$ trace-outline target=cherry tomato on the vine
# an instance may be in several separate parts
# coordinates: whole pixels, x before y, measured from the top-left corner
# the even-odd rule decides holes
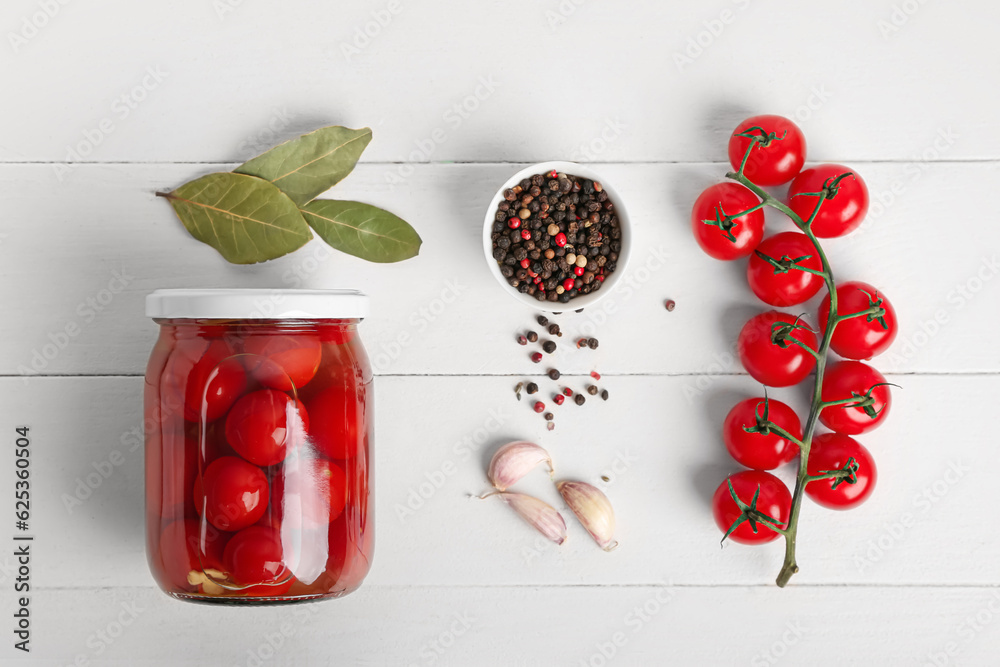
[[[799,266],[818,271],[822,270],[822,263],[814,246],[805,234],[798,232],[781,232],[764,240],[750,257],[747,269],[747,277],[749,285],[756,296],[769,305],[785,307],[805,302],[816,294],[823,285],[823,277],[791,266],[792,261]],[[783,264],[788,263],[790,267],[776,267],[770,262],[760,257],[759,252]]]
[[[749,137],[737,136],[748,132],[763,139],[755,145],[748,158],[743,174],[752,182],[761,186],[777,186],[788,182],[799,173],[806,159],[806,146],[805,139],[800,129],[789,119],[775,115],[760,115],[746,119],[737,126],[729,140],[728,149],[729,159],[734,171],[738,171],[751,141]]]
[[[869,451],[857,441],[849,436],[833,433],[817,435],[813,440],[807,467],[809,475],[817,475],[824,471],[831,471],[843,469],[852,457],[858,465],[853,484],[845,480],[834,486],[835,480],[818,480],[807,483],[804,491],[818,504],[833,509],[849,509],[861,504],[870,496],[875,487],[877,479],[877,469]]]
[[[863,221],[869,205],[869,195],[866,185],[861,176],[848,167],[835,164],[823,164],[803,171],[793,180],[788,193],[788,206],[805,221],[812,215],[821,197],[801,193],[817,193],[823,190],[824,186],[832,183],[843,174],[851,174],[839,180],[836,186],[838,190],[833,198],[824,200],[818,214],[812,223],[811,230],[817,237],[826,238],[839,237],[856,229]]]
[[[271,333],[261,333],[261,335],[251,335],[244,342],[243,348],[247,355],[243,357],[246,367],[260,383],[269,388],[285,391],[302,388],[313,378],[320,364],[322,353],[321,342],[319,336],[300,333],[285,335],[275,335]]]
[[[872,402],[871,406],[842,405],[825,407],[819,415],[819,421],[835,432],[851,435],[855,435],[868,432],[880,425],[888,415],[891,404],[891,393],[885,378],[879,371],[859,361],[848,360],[838,362],[828,367],[824,376],[821,393],[821,400],[825,402],[838,401],[855,397],[859,401],[871,391]]]
[[[745,324],[740,332],[737,343],[737,351],[743,366],[752,377],[763,384],[776,387],[790,386],[801,382],[812,372],[816,362],[814,356],[800,345],[786,341],[783,347],[772,341],[772,330],[775,325],[793,325],[796,317],[775,311],[769,311],[755,316]],[[817,348],[817,338],[810,329],[796,328],[787,334],[815,351]],[[807,327],[808,325],[800,319],[797,325]]]
[[[225,428],[227,441],[239,455],[258,466],[268,466],[277,464],[284,460],[288,447],[296,438],[301,439],[305,437],[309,422],[307,413],[303,405],[282,392],[270,389],[264,389],[246,395],[239,399],[227,415]]]
[[[747,256],[755,249],[762,239],[764,230],[764,214],[760,209],[732,220],[728,231],[722,228],[729,224],[725,219],[725,215],[734,215],[758,205],[760,201],[756,195],[744,186],[733,182],[725,182],[711,186],[701,193],[693,207],[691,217],[692,229],[696,240],[705,252],[716,259],[729,260]],[[707,224],[705,220],[718,221],[720,224]]]
[[[792,460],[798,452],[798,445],[791,441],[773,432],[766,434],[745,432],[744,427],[755,427],[758,416],[764,418],[764,398],[750,398],[737,403],[726,416],[723,427],[723,439],[728,452],[738,463],[752,469],[761,470],[771,470]],[[767,399],[767,420],[782,428],[794,437],[801,440],[802,435],[801,423],[796,413],[786,404],[778,400]]]
[[[789,518],[791,503],[791,495],[784,483],[773,475],[767,472],[755,470],[747,470],[730,475],[728,479],[740,500],[747,505],[751,504],[754,494],[759,492],[755,508],[761,513],[775,519],[780,527],[784,528]],[[741,510],[732,497],[727,481],[723,481],[713,495],[712,504],[713,517],[720,530],[725,533],[742,514]],[[758,522],[756,534],[749,521],[745,521],[730,534],[729,539],[742,544],[763,544],[778,538],[779,534]]]
[[[240,458],[225,455],[211,463],[195,482],[193,491],[196,511],[219,530],[236,531],[251,525],[262,517],[268,505],[269,491],[267,477],[260,468]]]
[[[875,305],[881,306],[886,312],[879,318],[868,316],[853,317],[838,323],[831,340],[831,348],[838,354],[849,359],[866,360],[885,351],[892,343],[897,335],[898,327],[895,310],[887,299],[871,285],[858,281],[851,281],[837,285],[838,314],[842,316],[864,311]],[[819,310],[820,328],[825,331],[829,316],[830,300],[828,295],[821,304]]]

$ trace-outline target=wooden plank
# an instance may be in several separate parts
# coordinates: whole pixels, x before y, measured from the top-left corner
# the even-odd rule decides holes
[[[630,377],[604,379],[612,399],[555,408],[557,431],[547,433],[541,416],[513,397],[514,377],[382,377],[376,383],[377,554],[370,581],[379,585],[530,586],[591,584],[766,585],[772,582],[782,559],[779,542],[754,549],[733,544],[722,548],[709,511],[709,497],[727,474],[738,469],[720,445],[719,425],[732,403],[757,391],[746,378],[723,378],[688,400],[697,377]],[[881,474],[876,495],[860,508],[843,514],[806,504],[799,542],[800,584],[906,585],[911,584],[1000,585],[1000,536],[984,528],[981,510],[992,502],[993,488],[985,481],[994,445],[987,420],[1000,384],[998,376],[891,376],[900,384],[892,414],[883,427],[859,439],[872,450]],[[17,424],[31,427],[35,486],[32,529],[37,533],[36,569],[39,584],[50,587],[150,585],[144,556],[142,454],[135,431],[140,427],[140,378],[35,378],[25,387],[19,379],[0,379],[0,401],[5,405],[0,432],[11,438]],[[489,489],[483,473],[491,451],[500,442],[530,438],[551,449],[560,478],[581,478],[605,488],[617,510],[621,548],[609,554],[599,551],[567,512],[571,538],[560,548],[545,542],[498,501],[469,499]],[[540,472],[525,479],[522,488],[566,510],[547,477]],[[799,390],[774,392],[795,406],[803,402]],[[0,476],[0,496],[12,494],[13,475]],[[544,400],[556,385],[539,379]],[[571,377],[566,384],[580,390],[584,381]],[[778,473],[789,481],[790,469]]]
[[[288,608],[213,608],[174,601],[151,588],[44,589],[33,596],[34,632],[30,665],[61,666],[68,664],[117,664],[147,667],[166,665],[463,665],[569,665],[586,667],[613,664],[716,665],[835,664],[993,665],[1000,640],[1000,592],[995,588],[798,587],[784,590],[734,587],[693,588],[664,586],[610,587],[581,586],[492,588],[367,586],[345,599]],[[5,645],[4,656],[16,653]]]
[[[373,265],[331,251],[319,241],[276,261],[251,267],[227,265],[212,249],[189,238],[168,206],[152,194],[224,165],[79,165],[60,186],[51,166],[0,166],[0,201],[4,201],[0,298],[12,315],[0,321],[0,374],[142,374],[156,329],[143,315],[144,294],[158,287],[253,286],[361,287],[372,295],[372,316],[362,331],[379,374],[504,374],[537,371],[513,340],[515,332],[533,325],[531,312],[503,294],[485,267],[479,237],[486,202],[515,167],[510,165],[438,165],[418,167],[404,188],[385,184],[386,166],[364,165],[335,191],[338,197],[367,200],[410,218],[425,240],[420,257],[397,265]],[[866,280],[883,289],[898,309],[902,333],[897,344],[877,365],[893,372],[1000,372],[1000,356],[982,352],[991,348],[990,333],[996,326],[1000,227],[983,223],[979,200],[966,194],[1000,189],[1000,163],[928,165],[915,181],[905,165],[871,163],[858,165],[879,200],[865,226],[853,236],[827,243],[838,276]],[[596,334],[602,345],[595,353],[570,354],[565,348],[554,358],[564,372],[651,373],[658,374],[739,372],[732,348],[742,322],[761,309],[745,284],[743,262],[722,264],[705,256],[692,240],[688,220],[690,207],[699,192],[724,172],[720,165],[615,165],[601,167],[621,192],[635,223],[636,248],[628,279],[605,304],[560,319],[568,335],[559,341],[566,349],[575,333]],[[676,299],[678,309],[668,314],[662,305],[665,298]],[[816,300],[801,311],[814,314]],[[786,228],[775,218],[773,230]]]
[[[777,112],[798,118],[809,138],[811,153],[816,160],[908,160],[933,146],[940,131],[960,137],[945,153],[948,159],[997,159],[1000,151],[991,105],[982,103],[980,81],[997,80],[1000,70],[992,40],[999,9],[988,4],[969,9],[920,3],[907,12],[893,5],[849,0],[835,16],[819,5],[781,14],[749,0],[736,0],[709,7],[687,3],[648,3],[623,9],[612,3],[497,1],[476,5],[444,3],[431,12],[381,0],[350,4],[294,2],[290,11],[309,20],[285,21],[264,4],[178,0],[168,8],[138,9],[126,0],[115,0],[91,11],[62,8],[23,44],[11,42],[4,50],[4,89],[18,92],[19,102],[0,109],[1,126],[15,129],[0,141],[0,159],[8,161],[241,161],[275,142],[328,123],[374,126],[375,138],[364,159],[380,161],[533,161],[572,157],[601,161],[722,160],[729,131],[749,113]],[[16,0],[4,8],[11,34],[20,35],[39,8],[33,0]],[[524,81],[544,63],[560,63],[559,76],[548,77],[542,96],[526,90]],[[851,37],[832,57],[830,48],[817,48],[818,33]],[[975,75],[955,72],[955,62],[976,63]]]

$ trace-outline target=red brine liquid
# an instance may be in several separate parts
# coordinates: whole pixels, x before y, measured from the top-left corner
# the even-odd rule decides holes
[[[295,601],[341,596],[358,588],[371,566],[374,530],[370,501],[372,474],[372,371],[356,331],[357,320],[160,320],[160,336],[150,358],[145,381],[147,553],[151,570],[159,586],[172,597],[198,601],[243,604]]]

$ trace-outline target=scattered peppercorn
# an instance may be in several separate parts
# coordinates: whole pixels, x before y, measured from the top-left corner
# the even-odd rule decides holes
[[[556,369],[550,369],[548,372],[548,377],[554,381],[558,380],[561,376],[560,372]]]
[[[554,417],[553,413],[549,412],[548,412],[544,414],[544,418],[548,421],[553,421]]]
[[[582,348],[587,346],[587,339],[580,338],[577,342],[577,349]]]
[[[553,421],[549,421],[548,423],[547,421],[547,430],[551,431],[554,430],[555,426]]]
[[[557,394],[553,396],[553,401],[558,405],[562,405],[565,399],[565,397],[561,394]]]
[[[607,483],[611,481],[609,477],[606,475],[602,475],[601,478],[601,480]]]
[[[590,338],[587,340],[587,344],[590,349],[597,349],[599,342],[596,338]]]
[[[590,376],[597,380],[601,380],[601,376],[598,372],[594,371],[593,370],[590,374]]]
[[[533,343],[537,341],[538,339],[538,335],[536,332],[532,331],[528,331],[526,337],[527,337],[527,341]]]
[[[586,400],[583,394],[578,393],[575,397],[575,401],[577,405],[582,405],[584,404]]]
[[[665,303],[665,308],[668,312],[674,310],[676,305],[675,301],[671,299],[667,299]]]
[[[530,355],[531,361],[535,363],[539,363],[542,359],[542,354],[538,352],[535,352]]]
[[[547,326],[549,322],[547,318],[543,315],[538,315],[537,320],[538,324],[543,327]]]
[[[603,400],[607,401],[609,396],[609,392],[605,389],[606,390],[602,390],[600,395]]]
[[[539,401],[536,401],[533,407],[534,411],[537,413],[541,413],[545,410],[545,406],[543,402]]]
[[[588,384],[587,389],[588,394],[593,395],[597,395],[598,393],[598,388],[594,385],[589,385]]]
[[[563,394],[568,397],[573,396],[573,391],[568,387],[564,387],[563,390]]]
[[[526,386],[526,392],[530,395],[536,393],[538,390],[538,385],[533,382],[529,382]]]
[[[558,324],[554,323],[548,326],[548,331],[551,335],[558,336],[562,336],[561,330]]]
[[[521,399],[521,392],[524,385],[524,383],[523,382],[516,384],[515,391],[516,397],[519,402]]]
[[[523,335],[519,335],[518,334],[517,339],[518,344],[523,346],[527,344],[527,338]]]
[[[542,348],[545,352],[549,354],[553,353],[556,349],[556,343],[550,340],[543,343]]]

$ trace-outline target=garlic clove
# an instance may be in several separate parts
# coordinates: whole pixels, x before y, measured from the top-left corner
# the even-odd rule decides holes
[[[506,444],[499,448],[492,458],[488,471],[488,477],[492,485],[500,491],[505,491],[541,463],[547,463],[551,475],[554,471],[551,458],[547,451],[536,444],[524,441],[514,441]]]
[[[559,545],[563,543],[567,536],[566,524],[560,513],[554,508],[543,501],[528,495],[517,493],[498,492],[489,495],[496,495],[511,507],[526,521],[547,538]]]
[[[609,500],[603,492],[588,483],[576,481],[561,481],[556,484],[558,491],[583,526],[602,549],[606,551],[611,551],[617,547],[618,543],[614,538],[616,523],[613,509]]]

